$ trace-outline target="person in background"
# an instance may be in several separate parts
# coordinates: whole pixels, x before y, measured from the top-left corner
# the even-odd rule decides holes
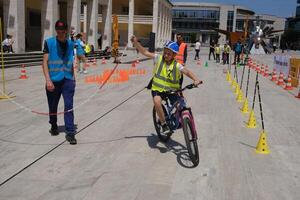
[[[210,43],[209,54],[209,61],[212,53],[214,59],[215,61],[215,43],[213,39]]]
[[[84,42],[82,40],[82,34],[78,33],[80,34],[77,34],[75,38],[76,38],[75,43],[76,43],[75,47],[76,45],[76,54],[78,62],[78,72],[81,73],[87,74],[88,73],[86,67],[86,63],[85,50],[84,51],[85,46]],[[83,66],[81,66],[81,62],[83,62]]]
[[[236,44],[234,46],[235,57],[234,58],[234,63],[232,64],[240,63],[240,56],[243,50],[243,47],[240,40],[238,40]]]
[[[224,49],[226,60],[227,61],[223,64],[229,64],[230,56],[231,48],[229,44],[228,43],[224,45]]]
[[[199,55],[201,44],[199,40],[197,40],[195,44],[195,54],[196,52],[194,60],[199,60]]]
[[[99,38],[97,39],[98,47],[99,50],[102,50],[102,34],[99,33]]]
[[[219,44],[216,44],[215,50],[216,58],[216,62],[219,63],[220,63],[220,59],[221,49]]]
[[[183,38],[181,33],[178,33],[176,34],[177,44],[179,48],[179,50],[176,56],[176,61],[182,65],[183,66],[185,66],[187,59],[187,45],[188,44],[184,43]],[[181,76],[180,83],[180,87],[182,86],[183,80],[183,76]]]
[[[44,77],[46,82],[46,91],[48,103],[49,111],[49,123],[51,124],[51,128],[49,131],[53,137],[59,134],[58,130],[57,121],[57,110],[59,101],[62,94],[64,101],[64,117],[66,136],[66,140],[72,145],[77,144],[75,137],[76,132],[74,122],[73,103],[73,99],[75,91],[75,83],[73,63],[74,59],[74,42],[67,38],[68,27],[66,23],[62,20],[58,20],[55,24],[56,36],[46,39],[44,43],[43,56],[43,65],[42,63]]]
[[[14,41],[12,38],[12,36],[7,34],[6,38],[2,41],[3,53],[7,52],[8,53],[14,53],[12,45],[13,45]]]

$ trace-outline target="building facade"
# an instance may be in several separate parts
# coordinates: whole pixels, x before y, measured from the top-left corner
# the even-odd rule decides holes
[[[244,32],[245,28],[245,21],[248,21],[249,30],[254,30],[255,26],[253,22],[259,18],[266,21],[270,26],[274,26],[275,30],[284,30],[284,23],[285,19],[269,15],[255,15],[255,12],[247,8],[241,6],[235,5],[227,5],[212,3],[204,3],[182,2],[173,3],[173,33],[174,37],[179,32],[183,34],[186,42],[195,42],[195,40],[199,40],[204,45],[208,45],[211,40],[217,41],[222,44],[226,42],[227,38],[224,34],[220,34],[213,30],[213,28],[224,30],[231,32]]]
[[[15,41],[14,48],[17,52],[34,51],[40,51],[42,48],[42,42],[47,38],[55,35],[55,29],[54,25],[57,19],[63,19],[68,23],[70,28],[73,27],[77,33],[82,32],[86,37],[87,42],[98,49],[98,40],[101,36],[102,48],[106,46],[111,46],[112,42],[112,16],[117,14],[119,21],[119,39],[121,47],[127,44],[131,48],[130,36],[134,34],[142,40],[148,40],[150,32],[155,33],[156,47],[161,47],[165,41],[171,39],[172,25],[172,5],[169,0],[73,0],[0,0],[0,16],[2,20],[4,35],[8,34],[12,35]]]

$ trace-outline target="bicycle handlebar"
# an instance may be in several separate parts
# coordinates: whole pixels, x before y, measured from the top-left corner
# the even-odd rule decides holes
[[[174,94],[177,93],[182,92],[187,89],[191,89],[199,87],[197,86],[192,83],[192,84],[187,85],[181,89],[180,89],[173,91],[168,91],[164,93]],[[202,80],[200,84],[204,83],[202,82]]]

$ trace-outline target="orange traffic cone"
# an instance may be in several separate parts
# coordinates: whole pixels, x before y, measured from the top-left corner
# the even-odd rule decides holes
[[[106,64],[106,61],[104,57],[103,56],[101,64]]]
[[[264,77],[267,77],[265,78],[269,77],[269,73],[268,66],[266,65],[264,75]]]
[[[284,76],[282,72],[280,72],[279,78],[277,82],[278,87],[279,86],[283,86],[284,84],[283,76],[284,78]]]
[[[263,77],[265,74],[265,72],[263,64],[260,69],[260,72],[259,72]]]
[[[260,69],[259,65],[256,65],[256,66],[255,70],[259,73],[260,73]]]
[[[136,67],[136,63],[134,62],[132,62],[132,67]]]
[[[284,89],[287,90],[293,90],[292,83],[291,84],[292,81],[290,75],[289,76],[287,82],[287,83]]]
[[[91,66],[86,62],[85,64],[84,62],[84,65],[85,69]]]
[[[271,81],[276,82],[277,82],[277,77],[276,70],[274,67],[272,76]]]
[[[20,79],[28,79],[28,75],[27,77],[26,72],[25,66],[26,65],[22,64],[21,74],[19,78]]]

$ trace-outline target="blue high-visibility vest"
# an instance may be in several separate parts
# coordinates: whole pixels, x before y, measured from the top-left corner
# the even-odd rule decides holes
[[[74,49],[74,44],[71,40],[67,39],[67,48],[64,56],[63,56],[61,47],[60,46],[55,36],[46,40],[49,51],[48,64],[50,79],[55,82],[63,80],[64,78],[72,80],[74,79],[73,73],[73,69]]]

